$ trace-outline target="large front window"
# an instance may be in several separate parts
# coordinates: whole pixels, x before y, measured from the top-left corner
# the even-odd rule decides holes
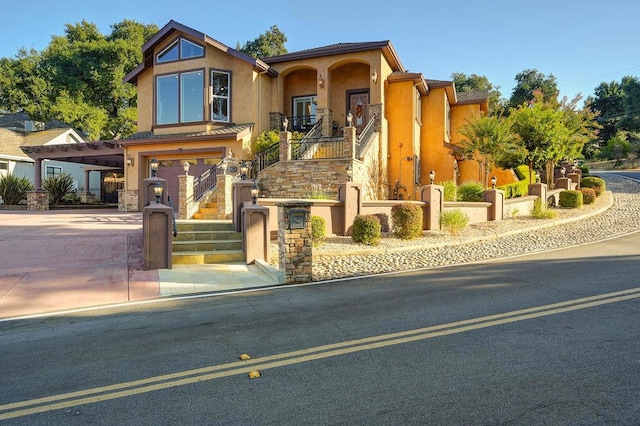
[[[304,97],[297,97],[293,99],[293,130],[298,131],[303,131],[307,130],[315,123],[317,102],[317,96],[306,96]]]
[[[230,107],[230,75],[228,72],[216,71],[215,70],[211,72],[211,93],[212,97],[211,102],[211,120],[215,121],[230,122],[230,117],[229,113]]]
[[[182,73],[166,75],[157,77],[156,86],[156,102],[157,114],[156,121],[158,125],[198,122],[203,121],[204,105],[203,106],[204,92],[204,71],[194,71]]]

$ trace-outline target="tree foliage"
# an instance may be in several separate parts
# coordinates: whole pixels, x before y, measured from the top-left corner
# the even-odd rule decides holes
[[[545,99],[552,100],[557,99],[559,92],[555,76],[552,74],[546,75],[535,69],[526,69],[519,73],[515,77],[516,85],[513,90],[509,102],[509,106],[514,108],[535,100],[536,92],[540,92]]]
[[[253,41],[247,41],[239,50],[244,53],[255,58],[265,58],[288,53],[285,45],[287,38],[284,33],[280,31],[276,24],[274,25],[268,30]]]
[[[13,112],[24,110],[35,120],[46,121],[56,119],[86,133],[90,139],[119,139],[135,132],[137,100],[135,87],[123,83],[124,76],[142,62],[142,45],[158,31],[157,25],[147,25],[128,20],[113,25],[111,34],[104,36],[95,25],[84,20],[79,23],[66,25],[64,35],[53,36],[49,45],[41,52],[20,50],[15,58],[1,58],[0,66],[0,109]]]
[[[495,86],[490,82],[486,76],[482,76],[475,74],[468,75],[461,72],[456,72],[451,74],[451,79],[453,80],[457,92],[468,92],[480,90],[489,92],[489,106],[492,113],[496,113],[502,109],[500,86]]]

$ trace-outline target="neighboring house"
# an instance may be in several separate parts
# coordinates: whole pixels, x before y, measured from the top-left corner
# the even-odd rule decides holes
[[[25,177],[35,184],[36,170],[36,161],[26,154],[22,149],[34,147],[83,144],[84,141],[80,134],[59,122],[43,123],[29,120],[27,113],[0,114],[0,175],[12,174],[18,177]],[[44,178],[59,175],[66,172],[74,178],[78,192],[85,192],[86,175],[88,166],[76,163],[51,160],[45,160],[40,163],[40,176]],[[95,174],[89,178],[90,186],[88,191],[93,192],[96,196],[100,196],[100,174]]]
[[[262,132],[271,129],[282,130],[285,121],[289,130],[309,132],[307,142],[315,143],[313,151],[303,142],[304,153],[293,154],[291,161],[281,161],[271,164],[257,163],[257,179],[265,196],[302,197],[312,184],[326,187],[335,195],[336,183],[347,181],[347,170],[353,171],[353,180],[363,185],[365,197],[371,199],[417,199],[419,186],[429,184],[429,173],[434,170],[437,181],[454,180],[459,182],[479,179],[478,162],[456,157],[457,128],[474,116],[488,110],[488,92],[457,93],[453,82],[427,80],[419,73],[407,72],[390,41],[336,44],[257,60],[225,45],[203,33],[171,21],[143,46],[144,61],[123,80],[136,85],[138,93],[138,133],[117,143],[123,147],[128,165],[125,169],[125,195],[129,209],[142,209],[144,200],[140,190],[149,174],[151,158],[160,160],[159,176],[167,180],[167,191],[177,198],[177,178],[186,160],[191,164],[190,174],[198,176],[229,155],[244,159],[254,159],[253,143]],[[346,126],[355,127],[357,136],[356,152],[345,151],[343,130]],[[516,180],[510,171],[495,171],[501,185]]]

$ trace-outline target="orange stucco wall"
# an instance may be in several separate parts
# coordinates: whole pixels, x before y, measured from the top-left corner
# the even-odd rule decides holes
[[[445,88],[432,88],[427,95],[423,99],[423,124],[421,134],[421,174],[423,183],[428,183],[428,177],[431,170],[435,171],[436,175],[435,182],[441,182],[451,180],[455,180],[456,175],[455,166],[456,160],[451,154],[451,150],[445,146],[445,142],[449,142],[449,136],[446,132],[447,108],[449,101]]]

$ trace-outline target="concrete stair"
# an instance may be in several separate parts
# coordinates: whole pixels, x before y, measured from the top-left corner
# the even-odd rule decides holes
[[[206,203],[204,207],[199,208],[198,212],[193,215],[193,219],[200,220],[217,220],[217,213],[218,209],[217,207],[217,203]]]
[[[229,220],[213,220],[200,219],[196,220],[176,220],[177,236],[173,238],[172,251],[172,261],[174,265],[199,264],[210,264],[240,262],[244,260],[244,255],[242,247],[242,234],[233,230],[233,223]]]

